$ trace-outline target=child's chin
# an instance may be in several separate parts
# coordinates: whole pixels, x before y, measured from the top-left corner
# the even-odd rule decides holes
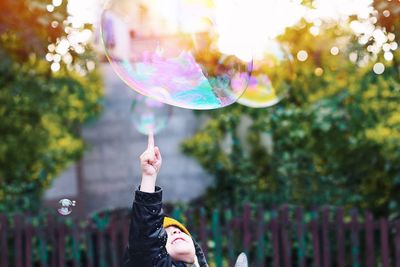
[[[175,244],[173,249],[174,249],[175,252],[179,254],[183,253],[187,254],[185,253],[190,253],[191,249],[190,248],[187,244]]]

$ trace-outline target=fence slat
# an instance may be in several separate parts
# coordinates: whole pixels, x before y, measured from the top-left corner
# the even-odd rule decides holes
[[[39,255],[40,267],[47,267],[48,265],[48,257],[46,249],[46,242],[47,244],[45,237],[45,226],[46,228],[48,224],[48,220],[47,220],[36,229],[37,237],[38,240],[37,241],[38,251]]]
[[[272,218],[271,221],[271,228],[272,234],[271,232],[272,237],[273,251],[273,266],[276,267],[280,267],[280,253],[279,234],[279,226],[277,216],[277,212],[274,208],[271,213]]]
[[[53,249],[51,253],[51,267],[57,267],[57,253],[56,248],[58,247],[57,240],[57,232],[58,220],[53,216],[49,215],[48,218],[48,222],[47,226],[48,230],[47,233],[50,235],[49,242],[50,245]]]
[[[381,253],[382,263],[382,267],[389,267],[389,256],[390,258],[388,234],[389,230],[388,224],[388,220],[384,218],[381,218],[379,222],[381,242]]]
[[[265,228],[264,211],[261,205],[257,209],[257,227],[256,231],[257,241],[257,247],[256,262],[256,266],[261,267],[265,267],[265,263],[264,258],[266,257],[265,248]]]
[[[330,247],[329,228],[329,209],[328,207],[324,207],[322,211],[322,232],[323,252],[323,267],[329,267],[331,266]]]
[[[9,267],[8,257],[8,233],[9,227],[7,217],[4,215],[0,214],[0,261],[1,267]]]
[[[281,234],[282,246],[283,260],[284,266],[292,266],[291,255],[291,243],[289,239],[288,229],[289,223],[289,218],[288,212],[289,214],[288,206],[286,205],[282,207],[280,219],[281,227]]]
[[[115,216],[112,216],[110,226],[108,230],[109,231],[110,239],[110,244],[111,252],[110,250],[111,258],[111,265],[112,267],[116,267],[119,266],[118,263],[118,255],[117,251],[118,247],[117,240],[117,234],[119,230],[119,225],[116,220]]]
[[[359,233],[358,212],[356,209],[352,209],[351,212],[351,247],[352,263],[352,267],[359,267],[360,265],[360,259],[359,254],[360,254]]]
[[[106,257],[105,252],[106,254],[105,245],[105,230],[103,229],[96,229],[96,233],[97,243],[98,253],[97,257],[98,263],[97,261],[98,266],[102,267],[106,267]]]
[[[87,230],[85,236],[87,249],[86,262],[86,266],[89,267],[94,267],[94,243],[92,233],[93,235],[94,229],[94,228],[92,224],[89,224],[86,229]],[[125,246],[128,243],[124,243]]]
[[[368,212],[367,211],[365,218],[365,230],[366,250],[366,267],[375,267],[375,261],[374,240],[374,219],[372,213]]]
[[[205,256],[207,259],[207,254],[208,250],[207,245],[207,228],[206,217],[206,213],[204,208],[200,208],[199,221],[200,219],[199,228],[200,246],[201,246]]]
[[[80,231],[78,222],[75,220],[74,220],[72,226],[71,224],[71,228],[72,236],[71,234],[72,240],[72,245],[73,263],[73,267],[81,267],[81,256],[79,247],[80,241]]]
[[[61,267],[65,267],[65,224],[61,222],[58,222],[58,227],[57,233],[58,241],[58,245],[57,249],[58,253],[58,266]],[[56,221],[58,221],[57,219]]]
[[[246,254],[248,254],[250,250],[251,236],[251,228],[250,230],[251,224],[250,216],[251,212],[250,205],[246,204],[247,205],[244,205],[242,221],[243,222],[242,226],[243,234],[243,247]]]
[[[305,226],[303,214],[303,209],[299,206],[296,210],[296,220],[297,232],[298,250],[297,254],[298,262],[298,266],[301,267],[306,267],[306,251],[305,246],[306,248],[305,230]]]
[[[318,213],[315,211],[317,210],[313,210],[311,214],[312,216],[312,220],[310,224],[313,243],[313,248],[314,266],[317,267],[321,267],[321,262],[320,251],[321,253],[320,246],[319,226],[318,219]]]
[[[235,246],[234,231],[236,230],[235,225],[233,218],[231,209],[226,209],[224,213],[225,225],[225,231],[226,239],[228,240],[227,244],[228,258],[228,264],[229,266],[233,266],[235,262]]]
[[[222,241],[220,227],[220,221],[219,210],[215,209],[212,214],[212,227],[211,227],[214,239],[214,249],[215,263],[217,267],[222,267],[223,258],[222,251]]]
[[[33,232],[32,234],[33,229],[31,224],[28,222],[27,224],[26,222],[25,233],[25,267],[31,267],[33,266],[32,261],[32,240]]]
[[[400,267],[400,220],[397,220],[396,225],[396,229],[395,246],[395,251],[396,265],[394,266],[399,267]]]
[[[14,262],[16,267],[22,267],[23,265],[23,260],[22,262],[23,257],[22,252],[23,252],[22,245],[22,219],[21,215],[16,215],[14,216],[15,230],[15,235],[14,233],[15,238],[15,242],[14,246],[15,256]]]
[[[337,259],[338,267],[345,267],[345,239],[344,235],[345,227],[343,220],[343,210],[344,209],[340,208],[337,211],[336,217],[337,237]]]

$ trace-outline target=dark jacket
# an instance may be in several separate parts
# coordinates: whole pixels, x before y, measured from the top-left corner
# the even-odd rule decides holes
[[[136,190],[135,197],[132,208],[132,212],[129,233],[129,241],[123,257],[123,267],[187,267],[183,262],[174,262],[167,252],[165,247],[167,239],[167,234],[163,226],[164,214],[162,208],[162,191],[160,187],[156,187],[155,193],[148,193]],[[199,245],[194,241],[198,260],[201,267],[206,267],[208,266],[204,255]]]

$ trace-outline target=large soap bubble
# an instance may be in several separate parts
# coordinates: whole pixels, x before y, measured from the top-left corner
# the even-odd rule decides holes
[[[244,93],[240,97],[237,102],[243,105],[255,108],[263,108],[272,106],[278,103],[288,95],[290,87],[290,83],[293,78],[293,67],[292,69],[293,58],[287,49],[276,41],[270,41],[268,46],[266,47],[265,52],[262,56],[254,60],[254,69],[248,83],[248,87]],[[234,80],[232,82],[234,89],[237,85],[239,88],[243,85],[239,84],[243,79]]]
[[[131,110],[131,116],[133,124],[138,131],[143,134],[147,135],[151,132],[154,134],[156,134],[166,127],[172,114],[172,106],[165,104],[154,99],[137,94],[135,98],[132,103]]]
[[[230,51],[221,48],[218,31],[216,25],[218,20],[214,14],[213,1],[175,0],[133,1],[129,0],[111,0],[106,4],[102,14],[101,27],[102,39],[105,47],[106,55],[116,73],[133,89],[143,95],[154,98],[161,102],[180,107],[192,109],[214,109],[233,104],[246,88],[249,75],[239,75],[251,71],[251,59],[241,60]],[[234,77],[240,79],[234,89],[231,84]]]

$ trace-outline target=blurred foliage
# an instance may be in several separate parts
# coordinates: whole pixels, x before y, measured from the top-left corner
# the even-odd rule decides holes
[[[280,43],[287,45],[293,58],[292,67],[295,74],[286,76],[290,81],[291,89],[288,97],[276,106],[265,109],[255,109],[235,104],[227,108],[196,114],[205,117],[205,122],[194,136],[184,141],[182,145],[184,153],[195,157],[204,168],[215,177],[215,182],[202,199],[207,206],[236,206],[247,202],[260,203],[269,206],[285,203],[309,206],[325,204],[370,209],[378,215],[399,217],[400,194],[400,108],[400,49],[395,50],[393,61],[384,60],[382,51],[373,55],[365,49],[374,42],[372,38],[365,46],[350,29],[349,24],[354,18],[350,17],[348,23],[335,23],[323,20],[319,34],[311,34],[312,22],[302,21],[287,30],[279,38]],[[394,4],[392,14],[394,24],[387,29],[386,22],[376,19],[375,28],[380,29],[386,34],[389,29],[395,34],[397,42],[400,35],[399,28],[398,4]],[[384,62],[385,70],[380,76],[372,71],[375,62]],[[307,61],[296,60],[297,53],[302,50],[308,51]],[[337,47],[340,52],[336,56],[331,53],[331,47]],[[283,73],[283,78],[288,69],[278,69]],[[375,12],[370,16],[378,16],[380,12]]]
[[[56,46],[66,35],[65,28],[70,26],[67,20],[66,1],[59,7],[52,6],[50,1],[5,0],[0,3],[0,112],[1,119],[0,128],[0,212],[35,211],[40,207],[40,199],[43,192],[57,175],[82,154],[84,147],[80,134],[80,128],[85,121],[96,117],[101,107],[102,88],[97,70],[88,68],[86,62],[95,60],[89,46],[85,46],[85,51],[75,51],[70,46],[69,51],[72,59],[66,63],[60,62],[61,69],[54,73],[45,59],[50,44]],[[49,6],[55,9],[51,12],[46,11]]]

